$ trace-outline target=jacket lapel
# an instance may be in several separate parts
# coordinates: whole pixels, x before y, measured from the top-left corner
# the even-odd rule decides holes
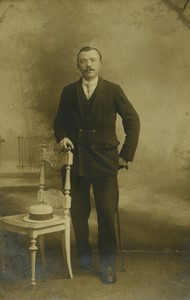
[[[77,122],[78,123],[80,124],[80,121],[84,116],[83,110],[81,105],[79,93],[79,89],[81,82],[81,78],[76,82],[74,83],[71,96],[69,103],[70,104],[70,108],[73,114],[73,116]]]

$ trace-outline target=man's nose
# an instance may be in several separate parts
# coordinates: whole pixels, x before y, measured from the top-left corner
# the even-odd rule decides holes
[[[91,66],[91,61],[89,60],[87,60],[86,64],[87,66]]]

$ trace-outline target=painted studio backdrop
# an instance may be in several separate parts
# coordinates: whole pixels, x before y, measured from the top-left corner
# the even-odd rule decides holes
[[[18,212],[22,202],[21,189],[17,188],[13,193],[12,186],[27,185],[27,178],[32,177],[33,183],[38,183],[37,170],[30,168],[23,169],[21,148],[23,141],[32,137],[35,141],[40,137],[53,135],[52,126],[62,89],[66,85],[78,79],[80,75],[76,67],[76,54],[81,47],[90,45],[99,48],[103,57],[103,67],[100,75],[105,79],[120,84],[139,114],[141,122],[141,133],[136,156],[128,171],[121,170],[119,174],[120,196],[120,213],[123,245],[125,249],[149,250],[190,249],[190,195],[189,191],[190,181],[190,87],[189,83],[190,71],[190,5],[189,1],[125,0],[116,1],[112,0],[43,0],[39,1],[31,0],[0,0],[0,99],[1,103],[0,116],[0,165],[1,209],[3,215],[8,212],[7,204],[11,199],[15,201],[14,210]],[[96,249],[96,220],[91,216],[91,238]],[[119,118],[117,124],[118,139],[122,142],[124,138]],[[26,209],[30,203],[27,202],[21,209]],[[25,188],[23,193],[31,195]]]

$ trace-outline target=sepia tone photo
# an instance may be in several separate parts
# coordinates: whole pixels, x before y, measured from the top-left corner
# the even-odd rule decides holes
[[[189,88],[190,63],[189,54],[190,0],[53,0],[0,0],[0,91],[1,99],[0,124],[0,299],[93,300],[97,299],[108,300],[190,300],[190,114]]]

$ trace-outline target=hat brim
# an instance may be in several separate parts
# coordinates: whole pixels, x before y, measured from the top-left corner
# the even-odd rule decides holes
[[[50,222],[55,221],[60,219],[60,216],[56,215],[53,215],[53,218],[45,220],[33,220],[29,218],[29,214],[23,217],[23,221],[31,223],[39,223]]]

